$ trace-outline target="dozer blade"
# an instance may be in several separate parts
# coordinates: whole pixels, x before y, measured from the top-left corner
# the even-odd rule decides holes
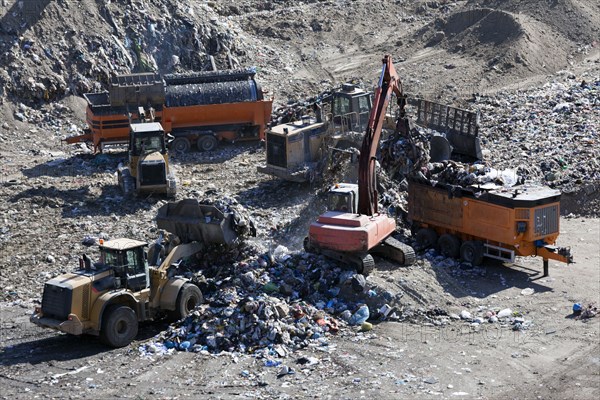
[[[158,228],[163,229],[179,237],[183,243],[187,243],[195,241],[202,242],[208,244],[221,244],[230,245],[235,242],[238,236],[233,227],[233,214],[228,213],[226,214],[213,205],[201,204],[195,199],[185,199],[177,202],[170,202],[159,208],[156,219]]]
[[[378,255],[395,261],[404,266],[412,265],[416,261],[415,253],[412,247],[405,244],[395,239],[391,236],[390,236],[377,246],[371,249],[370,253]]]

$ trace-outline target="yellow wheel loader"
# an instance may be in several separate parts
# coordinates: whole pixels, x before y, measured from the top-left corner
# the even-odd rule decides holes
[[[100,242],[98,262],[93,262],[85,253],[79,260],[79,268],[75,271],[58,276],[45,282],[41,306],[36,308],[29,321],[39,326],[54,329],[74,335],[90,334],[100,336],[101,341],[112,347],[126,347],[137,335],[139,322],[164,318],[182,319],[204,300],[200,289],[187,278],[178,274],[182,263],[192,266],[209,244],[233,245],[239,238],[235,216],[230,213],[224,213],[214,206],[201,204],[192,198],[175,203],[168,203],[158,210],[157,223],[158,227],[176,235],[182,244],[165,246],[161,236],[146,253],[147,242],[123,238]]]

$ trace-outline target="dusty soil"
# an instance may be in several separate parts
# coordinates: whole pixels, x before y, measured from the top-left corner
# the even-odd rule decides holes
[[[1,293],[0,381],[3,398],[355,398],[499,398],[588,399],[600,396],[600,317],[582,320],[572,316],[572,304],[600,304],[600,230],[597,168],[599,103],[578,104],[577,137],[548,134],[534,138],[545,151],[514,151],[506,142],[528,140],[514,132],[514,138],[502,134],[514,110],[541,109],[544,97],[556,102],[582,81],[600,83],[600,6],[584,0],[388,2],[309,1],[237,2],[221,1],[184,3],[169,0],[145,1],[7,1],[2,1],[0,11],[1,62],[0,195],[0,272]],[[258,79],[280,105],[307,98],[348,79],[359,79],[371,87],[377,80],[382,54],[392,54],[407,93],[484,109],[489,144],[489,162],[541,165],[561,145],[578,175],[554,183],[565,190],[559,245],[570,245],[577,263],[567,266],[551,262],[551,277],[541,277],[541,259],[521,258],[512,266],[491,262],[473,269],[423,253],[414,266],[400,269],[380,258],[370,281],[405,294],[401,303],[423,312],[440,307],[455,315],[466,309],[475,316],[491,308],[516,310],[530,323],[529,329],[513,331],[511,324],[472,324],[452,319],[440,326],[425,322],[385,322],[364,333],[350,327],[329,338],[329,346],[310,346],[281,361],[297,372],[277,379],[277,370],[248,355],[185,353],[148,357],[137,349],[167,327],[164,323],[145,325],[135,343],[125,349],[109,350],[93,338],[67,336],[32,326],[28,319],[47,279],[73,268],[85,247],[80,243],[85,236],[131,237],[150,241],[156,237],[152,219],[164,199],[150,197],[124,203],[113,174],[124,153],[116,151],[94,157],[78,146],[67,146],[60,140],[84,126],[84,91],[102,88],[110,74],[140,70],[142,59],[155,64],[160,72],[203,68],[210,54],[223,69],[230,55],[240,66],[257,65]],[[235,198],[250,211],[258,226],[257,246],[271,251],[278,243],[299,251],[309,223],[323,210],[322,186],[289,184],[256,173],[256,166],[264,162],[264,149],[256,144],[227,144],[211,154],[192,153],[173,157],[182,185],[181,198],[201,196],[209,188]],[[125,43],[141,37],[145,58],[130,50],[128,58],[116,42]],[[317,364],[305,366],[295,362],[304,356],[318,358]],[[559,117],[549,113],[543,124],[563,124]],[[520,107],[510,102],[513,98],[524,99]]]

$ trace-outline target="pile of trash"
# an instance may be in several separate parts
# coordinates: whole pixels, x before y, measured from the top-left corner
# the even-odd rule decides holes
[[[479,306],[477,313],[478,315],[474,315],[470,312],[466,310],[462,310],[460,314],[451,314],[450,318],[458,320],[462,320],[474,327],[478,326],[484,323],[499,323],[503,325],[509,325],[513,331],[523,331],[529,329],[533,324],[533,322],[524,318],[520,312],[511,310],[510,308],[489,307]]]
[[[576,319],[586,320],[595,317],[598,313],[598,308],[593,304],[589,304],[585,307],[580,303],[575,303],[573,306],[573,314]]]
[[[393,305],[398,304],[402,294],[396,294],[380,289],[361,275],[341,268],[323,257],[305,253],[290,253],[280,245],[272,254],[268,253],[250,257],[245,261],[229,263],[216,261],[209,266],[187,274],[200,288],[206,301],[186,318],[173,324],[150,343],[140,346],[141,353],[163,353],[173,349],[183,351],[206,352],[216,354],[223,352],[235,352],[251,354],[264,353],[284,357],[292,351],[309,346],[327,346],[329,336],[348,326],[355,326],[364,331],[372,329],[372,324],[366,321],[401,320],[401,313]]]
[[[577,186],[593,181],[597,183],[600,179],[597,158],[593,156],[594,145],[598,140],[600,79],[590,75],[581,80],[576,79],[574,74],[560,70],[553,81],[539,88],[526,91],[510,92],[501,92],[492,96],[482,96],[477,98],[476,106],[481,110],[482,122],[482,146],[492,150],[487,158],[497,168],[511,168],[520,167],[527,172],[526,179],[542,183],[564,190],[570,190]]]
[[[502,171],[487,166],[481,163],[469,164],[457,162],[457,161],[448,160],[442,162],[432,163],[428,164],[427,168],[421,176],[424,177],[433,184],[440,182],[445,184],[465,187],[473,185],[481,185],[490,183],[498,186],[507,187],[525,183],[524,177],[520,175],[520,170],[507,169]]]
[[[204,193],[204,197],[199,202],[200,204],[213,205],[224,214],[233,214],[233,230],[241,237],[256,237],[256,226],[247,209],[236,200],[233,198],[220,194],[215,190],[209,190]]]
[[[411,128],[409,137],[394,135],[381,143],[381,164],[392,178],[401,181],[408,176],[417,176],[432,183],[440,183],[465,187],[471,185],[490,183],[506,187],[526,183],[542,184],[569,193],[583,192],[586,200],[577,205],[590,213],[597,201],[594,196],[600,188],[599,164],[592,153],[598,138],[598,101],[600,82],[596,79],[578,82],[571,74],[559,73],[555,81],[541,88],[524,92],[500,92],[492,96],[475,96],[476,106],[481,111],[482,123],[479,135],[483,149],[483,159],[474,163],[464,163],[456,161],[431,162],[429,155],[431,139],[439,133],[420,127]]]

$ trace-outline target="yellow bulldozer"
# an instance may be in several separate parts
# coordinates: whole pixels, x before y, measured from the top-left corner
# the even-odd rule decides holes
[[[257,167],[258,172],[268,174],[288,181],[303,182],[312,180],[314,174],[318,174],[328,159],[332,151],[346,151],[349,147],[359,148],[365,131],[372,105],[373,94],[362,89],[353,84],[347,83],[313,104],[314,115],[304,115],[296,121],[291,121],[274,126],[268,129],[266,136],[266,164]],[[384,127],[393,129],[394,117],[386,115]]]
[[[130,123],[130,132],[128,146],[128,160],[124,163],[119,164],[117,171],[118,183],[125,195],[154,194],[154,193],[165,194],[171,198],[175,197],[177,189],[176,178],[170,167],[165,133],[161,124],[153,121],[153,113],[151,109],[150,118],[146,121],[144,111],[141,107],[138,113],[143,122]]]

